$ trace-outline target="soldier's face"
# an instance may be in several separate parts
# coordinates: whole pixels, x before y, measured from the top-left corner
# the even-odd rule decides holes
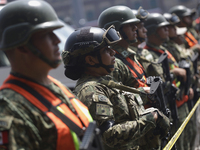
[[[145,39],[147,37],[147,33],[146,35],[147,32],[147,30],[144,26],[144,23],[142,22],[141,22],[137,24],[138,36]]]
[[[33,35],[31,39],[33,45],[47,58],[51,61],[54,61],[61,60],[61,58],[58,45],[60,43],[60,39],[56,36],[52,30],[48,30],[44,31],[38,32]]]
[[[176,37],[177,36],[176,31],[176,29],[174,25],[169,25],[168,27],[169,37]]]
[[[132,41],[136,39],[137,35],[136,30],[137,30],[137,26],[133,23],[129,23],[131,24],[127,24],[123,25],[123,31],[126,35],[130,41]]]
[[[105,65],[114,65],[115,63],[115,59],[114,54],[115,56],[115,51],[109,47],[108,47],[101,49],[100,52],[102,63]],[[112,71],[114,70],[114,67],[109,69]]]
[[[168,31],[168,27],[166,26],[162,26],[164,27],[159,27],[157,30],[157,34],[160,36],[158,38],[164,39],[162,40],[168,39],[168,35],[169,35]]]

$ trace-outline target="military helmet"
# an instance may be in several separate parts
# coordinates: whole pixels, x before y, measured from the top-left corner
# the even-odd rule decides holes
[[[0,17],[1,22],[0,23],[0,50],[5,50],[19,46],[26,44],[29,40],[32,34],[38,31],[49,29],[54,29],[62,27],[63,25],[59,20],[55,12],[51,6],[46,2],[42,0],[17,0],[19,1],[14,1],[10,3],[9,3],[1,10]]]
[[[190,9],[182,5],[178,5],[173,7],[169,10],[169,13],[173,14],[174,13],[175,14],[181,19],[186,16],[191,16],[195,15],[196,12],[195,9]]]
[[[147,35],[150,35],[156,32],[157,28],[164,26],[170,25],[169,24],[169,23],[164,17],[164,16],[158,13],[150,13],[144,22],[144,25],[147,30]]]
[[[141,21],[145,20],[149,14],[150,13],[146,10],[145,10],[140,6],[138,10],[133,9],[132,11],[138,20],[139,19]]]
[[[164,13],[163,15],[165,18],[171,25],[175,25],[179,23],[180,21],[179,17],[175,14],[174,13],[172,14],[168,13]]]
[[[65,65],[66,66],[72,66],[81,65],[82,58],[87,55],[92,53],[96,51],[98,51],[102,48],[115,44],[122,39],[119,33],[114,29],[114,26],[110,26],[107,30],[101,28],[95,27],[84,27],[74,31],[68,38],[65,44],[65,47],[63,52],[62,53],[62,58]]]
[[[112,6],[103,11],[100,15],[98,19],[98,26],[101,28],[105,28],[106,30],[109,26],[114,25],[116,30],[119,31],[120,27],[125,24],[133,23],[137,23],[141,20],[138,20],[129,7],[125,6]]]

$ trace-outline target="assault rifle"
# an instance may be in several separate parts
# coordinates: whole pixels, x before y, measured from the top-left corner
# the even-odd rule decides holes
[[[166,85],[165,87],[169,89],[165,94],[166,98],[167,98],[171,113],[171,116],[173,120],[173,122],[175,126],[176,129],[177,127],[177,122],[179,118],[178,116],[178,112],[176,102],[177,98],[178,99],[177,95],[177,91],[180,90],[172,83],[173,79],[173,75],[170,73],[169,66],[168,57],[167,59],[168,54],[166,52],[162,54],[161,55],[157,63],[161,63],[162,65],[163,70],[166,76]],[[162,143],[162,149],[164,144],[165,147],[166,143]],[[174,144],[173,149],[176,150],[176,145],[175,146]],[[168,85],[167,87],[167,83],[171,83]],[[168,140],[166,139],[164,142],[165,142]]]
[[[166,88],[170,89],[165,93],[166,98],[168,101],[169,106],[171,111],[171,116],[174,122],[175,120],[175,123],[178,119],[178,112],[176,104],[177,95],[176,94],[179,89],[172,83],[173,79],[173,75],[172,75],[169,70],[168,57],[167,59],[168,54],[167,53],[163,53],[159,58],[158,62],[156,63],[161,63],[162,65],[163,70],[166,76],[166,83],[169,82],[169,87]]]

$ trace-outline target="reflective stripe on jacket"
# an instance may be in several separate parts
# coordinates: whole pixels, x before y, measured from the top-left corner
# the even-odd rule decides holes
[[[73,150],[77,150],[79,147],[77,140],[77,138],[73,133],[71,134],[72,131],[68,128],[66,124],[62,122],[62,120],[58,118],[58,117],[48,110],[46,106],[41,103],[36,97],[27,91],[23,88],[17,85],[10,83],[6,83],[7,81],[12,80],[17,80],[22,82],[26,84],[32,88],[40,94],[54,106],[59,107],[63,114],[65,115],[71,120],[78,126],[82,129],[84,125],[86,128],[89,124],[89,121],[92,121],[91,117],[87,108],[83,103],[76,99],[74,95],[65,88],[60,82],[49,76],[48,77],[51,81],[57,85],[68,97],[69,98],[71,103],[79,116],[79,118],[78,119],[77,115],[72,112],[70,108],[51,92],[50,90],[43,86],[31,81],[11,75],[9,75],[9,77],[5,80],[3,84],[0,88],[0,90],[7,88],[11,89],[15,91],[23,96],[35,106],[46,114],[52,121],[54,123],[57,130],[57,150],[64,150],[68,149]]]
[[[197,44],[198,44],[198,42],[190,32],[187,32],[185,34],[184,33],[185,39],[190,47],[192,47]]]

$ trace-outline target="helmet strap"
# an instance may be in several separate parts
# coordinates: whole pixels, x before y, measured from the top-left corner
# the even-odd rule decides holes
[[[137,40],[141,43],[145,41],[145,38],[140,37],[139,34],[138,30],[136,30],[137,36]]]
[[[100,50],[97,55],[97,56],[99,63],[94,65],[86,64],[87,66],[92,67],[99,68],[100,67],[104,67],[102,68],[107,69],[105,70],[109,73],[111,73],[111,72],[110,68],[114,68],[114,65],[106,65],[102,63],[101,55],[100,54]]]
[[[32,53],[42,60],[43,61],[53,68],[56,68],[61,62],[61,60],[51,61],[41,53],[41,51],[37,48],[30,42],[29,41],[26,45]]]
[[[123,30],[122,29],[121,27],[119,31],[120,33],[120,34],[123,38],[129,45],[137,42],[137,39],[133,40],[129,40],[127,36]]]

